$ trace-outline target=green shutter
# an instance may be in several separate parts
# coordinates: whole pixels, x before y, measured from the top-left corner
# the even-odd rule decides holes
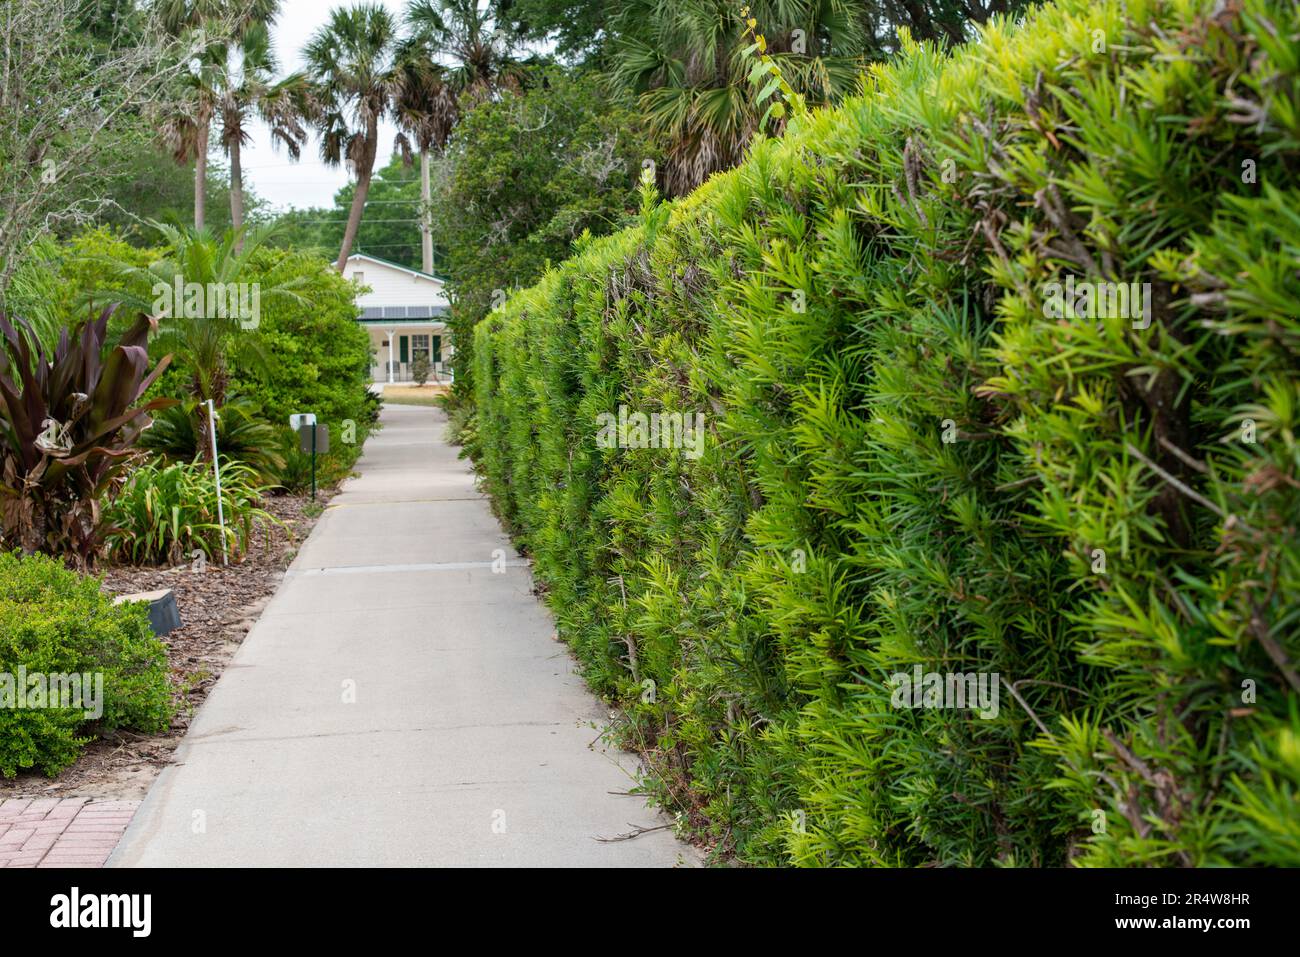
[[[441,350],[441,337],[437,335],[432,335],[432,355],[431,362],[436,363],[442,361]]]
[[[409,337],[405,335],[401,336],[399,341],[400,349],[399,361],[405,363],[409,361],[408,352]]]

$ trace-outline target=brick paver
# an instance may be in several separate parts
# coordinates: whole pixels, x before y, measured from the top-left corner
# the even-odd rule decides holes
[[[100,800],[89,798],[12,798],[0,800],[0,867],[101,867],[110,855],[139,805],[140,801]]]

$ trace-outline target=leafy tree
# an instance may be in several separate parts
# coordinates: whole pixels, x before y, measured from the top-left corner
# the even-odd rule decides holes
[[[571,76],[556,68],[533,72],[529,89],[520,96],[482,102],[462,118],[439,165],[433,208],[434,231],[447,250],[445,269],[454,299],[452,326],[457,350],[457,394],[465,395],[473,328],[509,290],[533,282],[549,263],[563,259],[583,233],[604,234],[618,227],[635,205],[635,186],[644,160],[656,158],[651,145],[637,130],[636,116],[626,101],[608,96],[595,76]]]
[[[836,102],[854,89],[866,64],[896,54],[902,27],[914,38],[952,46],[973,36],[973,27],[994,15],[1015,13],[1026,4],[1019,0],[757,0],[748,7],[738,0],[629,0],[616,6],[594,0],[497,0],[493,15],[513,40],[553,41],[560,56],[600,68],[617,87],[638,95],[647,123],[667,155],[662,185],[674,196],[686,193],[716,172],[734,166],[743,156],[768,105],[758,103],[749,80],[750,63],[744,52],[749,45],[745,20],[752,17],[783,75],[810,106]]]
[[[552,43],[557,56],[568,62],[590,64],[599,61],[608,41],[612,7],[606,0],[497,0],[496,19],[514,37],[520,40],[544,41]]]
[[[121,149],[120,155],[105,172],[111,185],[106,189],[106,203],[94,218],[95,222],[111,227],[130,243],[143,246],[156,241],[156,233],[148,222],[155,220],[178,226],[191,224],[194,181],[192,170],[177,164],[172,157],[155,149],[148,134],[133,138],[135,146]],[[206,227],[216,236],[231,228],[232,205],[230,169],[218,158],[213,156],[206,164]],[[241,182],[243,223],[250,226],[265,221],[270,217],[269,203]],[[61,229],[58,234],[65,239],[75,237],[76,232]]]
[[[713,174],[738,163],[758,127],[762,109],[749,79],[751,64],[743,52],[749,42],[744,6],[731,0],[633,0],[618,13],[610,79],[620,87],[637,94],[648,125],[666,150],[663,184],[671,194],[685,194]],[[793,88],[813,106],[836,100],[854,87],[869,49],[869,36],[854,0],[759,0],[750,14],[765,38],[768,50]]]
[[[412,42],[434,56],[451,62],[446,71],[446,82],[472,105],[492,97],[502,90],[518,90],[524,74],[505,33],[497,27],[493,4],[470,0],[410,0],[405,15]]]
[[[95,0],[9,0],[4,6],[4,42],[0,46],[0,236],[0,297],[29,247],[39,236],[93,219],[110,201],[110,191],[119,184],[112,173],[146,126],[145,107],[169,107],[175,100],[174,84],[182,69],[178,42],[163,31],[158,15],[148,7],[116,21]]]
[[[615,7],[604,0],[499,0],[494,4],[496,20],[517,39],[552,42],[558,55],[569,61],[611,67],[619,41],[628,36],[644,36],[645,22],[619,16]],[[914,39],[953,45],[973,38],[973,25],[987,22],[992,16],[1014,14],[1026,5],[1018,0],[857,0],[840,5],[846,15],[859,22],[871,38],[867,48],[873,60],[897,51],[897,29],[906,28]],[[691,7],[680,4],[684,19],[692,17]],[[765,22],[759,25],[770,30],[772,25]]]

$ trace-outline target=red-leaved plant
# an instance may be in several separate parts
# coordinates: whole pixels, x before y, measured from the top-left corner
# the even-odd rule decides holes
[[[58,556],[81,570],[93,563],[99,542],[101,500],[114,489],[131,459],[137,439],[151,423],[149,412],[175,404],[175,399],[158,399],[135,405],[171,361],[169,355],[148,372],[147,338],[158,326],[153,318],[142,314],[106,355],[104,348],[108,322],[117,306],[109,306],[96,318],[82,323],[70,334],[65,328],[51,357],[26,322],[0,314],[0,534],[6,547]]]

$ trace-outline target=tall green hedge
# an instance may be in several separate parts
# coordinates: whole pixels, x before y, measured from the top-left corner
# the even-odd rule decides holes
[[[473,452],[501,511],[533,558],[561,629],[596,687],[626,707],[626,739],[648,756],[655,793],[744,862],[822,865],[1109,865],[1300,864],[1300,449],[1300,188],[1300,10],[1290,0],[1063,2],[991,28],[950,56],[912,44],[839,110],[796,117],[784,138],[759,142],[746,163],[672,206],[647,195],[641,225],[585,247],[491,315],[477,330]],[[700,458],[675,449],[600,447],[600,414],[700,411],[708,431]],[[997,672],[1001,706],[991,719],[964,708],[900,708],[893,675]],[[1056,315],[1051,282],[1150,282],[1150,319]]]

